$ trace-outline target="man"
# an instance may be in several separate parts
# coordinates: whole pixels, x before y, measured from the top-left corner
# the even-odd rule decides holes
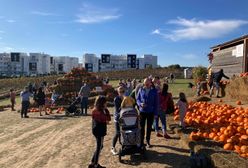
[[[140,89],[137,96],[137,102],[138,108],[140,112],[140,117],[141,135],[141,146],[144,147],[144,143],[145,127],[145,123],[147,122],[146,138],[147,146],[149,149],[151,147],[150,142],[150,138],[154,117],[157,117],[158,99],[157,91],[156,89],[152,87],[152,84],[150,79],[146,78],[144,81],[144,86],[141,88]]]
[[[219,98],[220,98],[219,93],[220,86],[220,82],[222,78],[223,77],[227,79],[229,79],[229,77],[228,77],[224,74],[223,69],[220,69],[220,71],[213,74],[213,82],[210,92],[210,97],[212,97],[213,90],[215,87],[217,91],[216,92],[216,97]]]
[[[30,94],[29,87],[25,87],[24,89],[25,90],[20,93],[21,99],[21,105],[22,103],[21,112],[21,118],[29,118],[29,116],[27,114],[30,103],[29,99],[33,96],[31,92]]]
[[[90,88],[87,84],[85,81],[84,86],[82,86],[79,92],[79,96],[81,96],[81,113],[85,115],[87,115],[88,101],[88,97],[89,99],[91,89]]]
[[[173,73],[170,73],[170,79],[171,83],[174,83],[175,77]]]

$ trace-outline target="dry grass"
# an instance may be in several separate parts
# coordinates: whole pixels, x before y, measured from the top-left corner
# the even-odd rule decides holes
[[[243,101],[248,102],[248,77],[235,77],[237,78],[233,78],[230,82],[231,83],[227,85],[226,90],[226,94],[228,98],[239,100]]]
[[[66,117],[62,115],[55,115],[40,117],[39,118],[38,113],[31,113],[29,119],[20,119],[20,114],[15,112],[6,111],[4,112],[0,112],[1,123],[0,124],[0,168],[35,168],[39,167],[56,168],[66,168],[70,167],[81,168],[86,168],[90,160],[95,149],[95,140],[91,132],[91,117]],[[185,146],[181,145],[181,140],[177,139],[166,140],[162,138],[156,138],[153,132],[151,142],[155,146],[147,151],[148,160],[144,160],[139,156],[126,156],[122,158],[126,161],[123,163],[119,163],[117,156],[112,156],[110,152],[111,144],[114,131],[114,126],[112,122],[108,127],[108,134],[104,140],[104,147],[100,159],[100,163],[110,168],[127,168],[131,167],[144,168],[154,167],[159,168],[171,167],[176,168],[185,168],[189,167],[189,151],[187,145]]]

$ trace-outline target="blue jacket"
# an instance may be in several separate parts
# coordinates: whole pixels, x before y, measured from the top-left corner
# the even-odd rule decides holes
[[[144,88],[141,88],[138,93],[137,100],[137,104],[140,112],[143,113],[154,113],[152,114],[157,115],[158,113],[158,94],[156,89],[155,88],[151,88],[151,90],[150,90],[148,95],[146,95],[146,93],[144,92],[146,92]],[[147,104],[146,105],[144,108],[142,107],[141,107],[141,103]]]

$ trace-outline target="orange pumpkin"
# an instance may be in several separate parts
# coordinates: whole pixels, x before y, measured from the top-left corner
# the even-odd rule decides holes
[[[242,147],[241,145],[240,151],[241,149],[241,153],[246,153],[244,154],[248,153],[248,146],[244,145]]]
[[[233,146],[231,143],[226,143],[223,148],[226,150],[233,150],[234,147]]]
[[[236,101],[236,103],[237,105],[241,105],[242,104],[240,100]]]

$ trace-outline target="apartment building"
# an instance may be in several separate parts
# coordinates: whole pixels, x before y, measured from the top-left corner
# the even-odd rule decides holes
[[[127,70],[128,69],[144,69],[148,67],[151,67],[156,68],[157,66],[157,56],[149,55],[143,55],[142,57],[138,58],[136,54],[117,55],[109,54],[101,54],[100,58],[98,57],[94,54],[87,54],[89,53],[83,55],[83,67],[85,67],[88,71],[92,72],[96,72],[100,71],[104,72],[105,71]]]

